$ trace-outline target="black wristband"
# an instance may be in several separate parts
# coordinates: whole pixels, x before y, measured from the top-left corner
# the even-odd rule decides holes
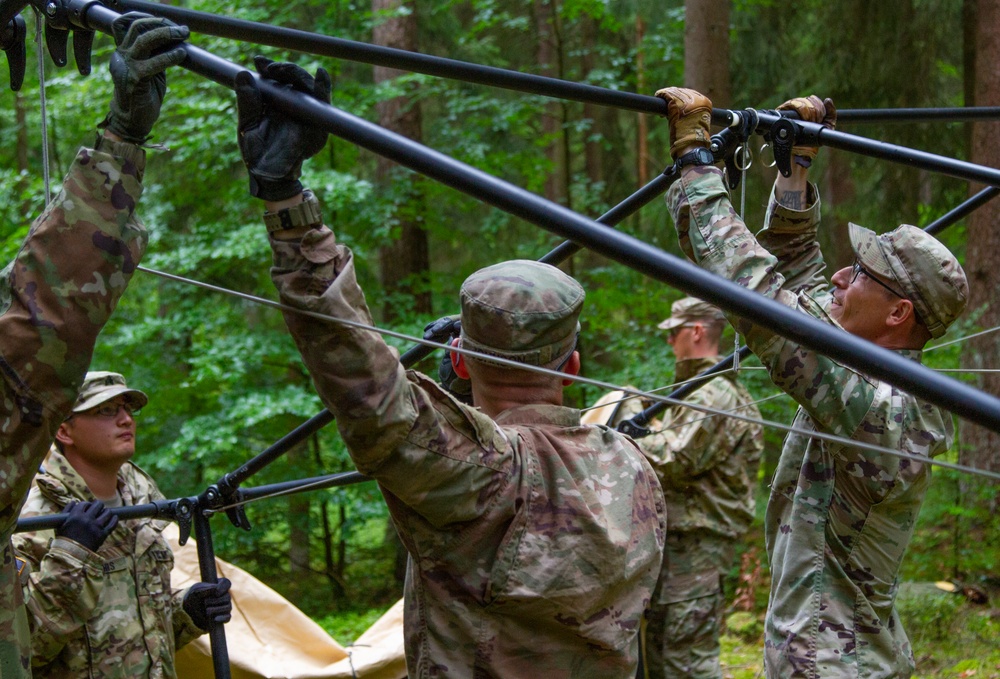
[[[250,173],[249,180],[250,195],[266,201],[275,202],[290,198],[302,192],[304,188],[298,179],[288,179],[274,180],[261,178]]]

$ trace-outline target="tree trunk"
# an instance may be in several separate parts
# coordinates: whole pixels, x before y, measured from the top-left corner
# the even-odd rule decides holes
[[[996,291],[1000,288],[1000,231],[996,226],[1000,221],[1000,204],[992,201],[974,212],[968,219],[965,269],[969,280],[970,294],[967,314],[978,314],[978,326],[989,329],[1000,324],[1000,305],[995,302]],[[995,28],[1000,19],[1000,0],[977,0],[974,13],[966,13],[965,19],[974,21],[975,30],[974,101],[967,104],[975,106],[1000,106],[1000,37]],[[1000,434],[962,420],[960,427],[960,462],[982,469],[1000,471]],[[1000,167],[1000,146],[994,125],[989,123],[975,123],[972,136],[971,162],[989,167]],[[962,357],[963,367],[974,369],[995,368],[1000,362],[1000,345],[994,333],[971,339],[965,346]],[[1000,394],[1000,377],[992,373],[975,375],[975,386],[991,394]],[[990,509],[984,516],[991,517],[1000,507],[1000,497],[986,493],[983,507]],[[977,478],[968,482],[982,489],[990,482]],[[969,193],[979,192],[984,187],[972,184]]]
[[[605,119],[601,115],[603,107],[590,103],[583,103],[583,118],[589,122],[589,126],[586,131],[585,148],[585,166],[588,179],[592,184],[596,184],[604,180],[604,173],[602,151],[602,141],[603,137],[601,122]],[[582,80],[586,79],[595,66],[595,53],[597,49],[598,37],[598,28],[595,21],[591,18],[584,19],[582,53]]]
[[[429,264],[429,249],[426,232],[419,226],[423,207],[420,191],[417,187],[406,200],[410,207],[396,214],[400,230],[399,240],[380,249],[380,259],[383,288],[388,297],[384,309],[385,320],[391,320],[398,315],[392,299],[393,293],[409,294],[413,300],[413,312],[430,313],[432,309],[430,290],[428,286]],[[417,51],[416,13],[412,3],[402,0],[371,0],[375,22],[373,33],[374,44],[412,51]],[[420,105],[404,96],[378,103],[377,110],[380,125],[416,141],[422,141]],[[406,553],[390,522],[386,532],[386,542],[394,548],[396,562],[405,562]],[[396,164],[379,157],[376,176],[380,184],[389,185]],[[404,74],[397,70],[378,66],[374,70],[375,83],[385,82]],[[402,582],[404,574],[397,569],[395,574],[398,582]],[[410,11],[402,16],[398,10],[406,6]],[[393,16],[379,16],[380,13]]]
[[[14,93],[16,136],[16,152],[17,170],[25,175],[17,181],[15,188],[16,194],[24,194],[28,186],[29,152],[26,113],[22,92]],[[25,216],[26,221],[32,213],[30,198],[21,202],[21,214]]]
[[[692,88],[708,96],[716,107],[729,107],[731,102],[729,51],[730,0],[685,0],[684,81],[686,87]]]
[[[544,137],[551,140],[546,149],[546,155],[552,164],[553,169],[545,184],[545,197],[549,200],[565,204],[567,182],[565,176],[567,171],[563,143],[564,137],[560,134],[564,127],[564,105],[558,101],[553,100],[546,103],[542,115],[541,129]],[[540,75],[558,78],[561,73],[556,17],[555,0],[536,0],[534,10],[537,38],[537,61]]]
[[[412,311],[419,313],[432,312],[431,295],[428,285],[429,271],[429,246],[426,232],[422,225],[424,208],[420,188],[420,180],[413,175],[405,174],[391,161],[379,156],[376,171],[376,180],[380,185],[398,190],[399,186],[409,185],[398,179],[404,175],[413,188],[397,198],[398,204],[394,217],[399,231],[398,238],[380,248],[380,270],[383,289],[387,296],[384,311],[384,320],[392,320],[400,315],[398,292],[412,300]],[[374,18],[373,41],[377,45],[412,51],[417,51],[417,34],[416,17],[413,5],[405,0],[371,0]],[[405,95],[377,103],[376,108],[379,124],[383,127],[418,142],[422,140],[420,107],[415,98]],[[391,81],[404,73],[398,70],[377,66],[373,68],[375,84]],[[410,11],[400,12],[405,7]]]
[[[820,230],[822,248],[829,272],[833,272],[852,263],[854,257],[848,234],[848,219],[840,217],[838,206],[849,205],[855,201],[856,189],[851,172],[850,159],[848,153],[826,148],[820,152],[828,157],[828,164],[821,193],[823,205],[822,226]]]
[[[638,113],[637,142],[637,165],[638,187],[645,186],[649,181],[648,128],[648,121],[645,113]],[[637,51],[636,58],[636,75],[638,92],[643,95],[646,89],[645,78],[645,60],[642,46],[645,34],[645,24],[641,16],[637,14],[635,27]]]
[[[290,545],[289,550],[290,574],[293,580],[303,582],[310,577],[310,501],[308,495],[304,493],[299,493],[288,496],[288,516]],[[290,450],[287,456],[290,463],[295,467],[295,462],[303,457],[305,451],[301,445]]]

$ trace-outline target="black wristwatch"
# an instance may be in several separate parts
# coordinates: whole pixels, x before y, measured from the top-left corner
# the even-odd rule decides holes
[[[698,147],[679,157],[674,163],[679,169],[689,165],[700,166],[715,164],[715,160],[714,155],[710,149],[706,147]]]
[[[307,226],[318,228],[322,225],[322,216],[318,200],[310,190],[303,190],[304,199],[302,202],[280,210],[276,212],[264,212],[264,223],[269,233],[300,227]]]

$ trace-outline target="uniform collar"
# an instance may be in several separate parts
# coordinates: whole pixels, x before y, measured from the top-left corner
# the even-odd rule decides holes
[[[547,404],[532,404],[507,409],[494,418],[497,423],[503,425],[514,425],[523,424],[527,425],[548,424],[560,426],[580,426],[580,411],[572,408]]]

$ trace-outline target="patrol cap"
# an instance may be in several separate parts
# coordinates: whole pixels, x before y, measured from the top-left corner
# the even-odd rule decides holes
[[[140,409],[148,403],[148,397],[144,392],[128,387],[123,376],[117,373],[104,371],[93,371],[87,373],[80,389],[76,403],[73,408],[74,413],[86,411],[120,395],[125,395],[129,403],[136,409]]]
[[[950,324],[965,310],[969,292],[967,279],[963,269],[953,254],[934,237],[915,226],[904,224],[890,232],[878,235],[869,229],[849,222],[849,236],[855,255],[865,267],[889,281],[913,303],[916,313],[934,338],[942,337]]]
[[[708,322],[724,322],[725,318],[721,310],[717,306],[693,297],[685,297],[671,304],[671,316],[659,324],[658,329],[669,330],[679,327],[684,324],[697,321]]]
[[[555,266],[528,260],[513,260],[486,267],[469,276],[461,287],[461,337],[464,348],[535,366],[557,367],[573,351],[580,328],[579,317],[585,294],[579,283]]]

